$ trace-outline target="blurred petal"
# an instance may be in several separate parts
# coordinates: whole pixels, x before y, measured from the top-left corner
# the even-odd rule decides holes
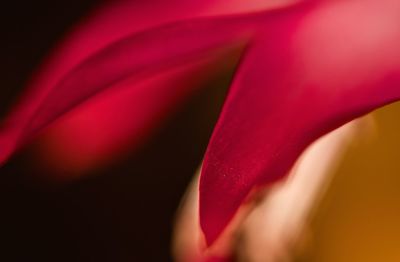
[[[17,113],[8,119],[6,129],[2,131],[1,140],[7,137],[7,142],[11,144],[10,151],[24,143],[40,130],[59,117],[73,108],[99,92],[129,78],[133,81],[137,82],[156,77],[159,73],[211,57],[215,57],[222,51],[240,42],[245,36],[243,20],[232,24],[229,19],[223,20],[205,20],[182,23],[154,29],[144,33],[136,34],[120,41],[102,50],[83,62],[71,71],[56,85],[50,91],[33,110],[27,109],[31,104],[22,104],[20,110],[31,113],[21,115]],[[11,152],[2,150],[0,160],[4,161]],[[165,42],[161,49],[159,44],[161,40]],[[228,30],[224,33],[220,33],[224,30]]]
[[[111,161],[127,148],[135,148],[148,136],[158,123],[172,112],[176,105],[181,104],[180,100],[162,99],[163,93],[153,93],[146,88],[134,87],[133,90],[122,93],[103,95],[71,112],[42,136],[41,145],[40,159],[48,167],[55,168],[71,178],[95,167]],[[222,1],[185,1],[175,0],[166,2],[155,0],[151,1],[119,1],[104,6],[97,11],[66,40],[54,53],[50,67],[42,69],[45,75],[51,75],[50,79],[43,78],[48,82],[62,73],[73,64],[107,44],[130,33],[167,22],[199,16],[249,12],[289,5],[293,0],[262,1],[258,0],[245,1],[241,0],[232,0],[229,5]],[[167,80],[159,81],[160,87],[156,88],[157,83],[152,84],[154,90],[165,90],[170,89],[170,93],[181,92],[180,97],[184,99],[183,93],[190,96],[190,91],[199,86],[202,81],[200,77],[189,77],[190,73],[182,73],[180,81]],[[143,99],[147,101],[149,108],[139,108],[135,102]],[[203,69],[210,75],[214,72],[218,72],[219,68],[215,66]],[[77,143],[81,144],[79,148],[72,146]],[[207,79],[207,75],[203,75],[203,80]],[[151,119],[160,119],[158,122]]]
[[[140,83],[135,82],[135,79],[129,79],[120,83],[111,89],[104,92],[71,111],[49,128],[39,137],[41,146],[37,147],[40,158],[38,160],[48,168],[55,169],[57,176],[52,178],[72,179],[76,178],[97,167],[106,165],[122,154],[143,145],[147,139],[164,121],[171,113],[175,112],[184,101],[197,90],[207,85],[213,76],[228,69],[232,70],[241,48],[237,45],[232,48],[225,50],[214,58],[206,59],[172,70],[168,70],[157,76]],[[221,61],[222,57],[226,61]]]
[[[31,118],[41,118],[40,107],[47,106],[47,108],[59,114],[69,109],[56,109],[48,101],[54,101],[63,96],[63,104],[68,100],[77,102],[85,98],[72,98],[70,92],[68,99],[61,92],[60,87],[65,78],[71,79],[71,74],[78,78],[83,82],[92,77],[88,75],[100,74],[107,69],[103,68],[94,74],[95,68],[91,70],[94,72],[78,76],[76,70],[86,59],[96,57],[109,45],[140,31],[171,22],[203,16],[250,12],[288,4],[292,1],[274,1],[267,3],[257,0],[246,1],[238,0],[227,6],[223,1],[200,1],[194,0],[190,1],[172,0],[167,2],[158,0],[148,1],[125,1],[121,0],[108,2],[96,10],[90,15],[57,47],[41,69],[37,73],[31,83],[29,89],[24,95],[18,106],[7,119],[6,126],[7,130],[3,130],[0,137],[1,152],[0,157],[0,162],[4,161],[12,150],[29,137],[34,125],[28,123]],[[160,44],[180,33],[176,32],[170,36],[160,35],[153,44],[153,49],[168,52],[168,47],[160,48]],[[91,95],[81,88],[86,83],[79,83],[73,86],[74,90],[80,90],[78,95],[87,97]],[[88,110],[100,114],[104,112],[102,106],[95,110],[96,106],[92,102],[92,108]],[[121,48],[108,56],[116,56],[129,50]],[[122,59],[114,59],[114,63],[109,65],[119,71],[115,63],[122,63]],[[43,117],[42,123],[50,123],[55,117]],[[99,127],[107,125],[104,121],[99,120]],[[191,83],[186,83],[180,88],[189,88]],[[68,125],[64,130],[59,130],[66,136]],[[105,78],[98,77],[98,84]],[[134,55],[129,58],[134,59],[140,60]],[[181,43],[176,46],[185,45],[189,43]],[[99,135],[98,145],[102,143]],[[69,88],[72,88],[73,83],[69,83]],[[146,51],[137,48],[141,53]],[[85,107],[81,107],[81,111],[85,111]],[[92,135],[86,131],[87,136]],[[58,91],[58,97],[54,97]],[[186,27],[186,31],[191,29]],[[92,120],[92,124],[97,122]],[[27,129],[22,133],[22,129]]]

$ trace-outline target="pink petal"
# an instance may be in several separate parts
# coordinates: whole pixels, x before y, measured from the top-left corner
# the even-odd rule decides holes
[[[193,0],[189,1],[175,0],[168,1],[154,0],[152,1],[110,1],[99,8],[84,20],[55,50],[35,76],[30,85],[29,91],[25,93],[19,104],[8,118],[6,126],[7,130],[3,130],[0,139],[1,152],[0,159],[5,159],[15,146],[17,140],[23,139],[24,135],[19,134],[27,123],[33,116],[44,101],[50,91],[56,88],[67,74],[89,57],[102,50],[111,44],[136,32],[156,26],[175,21],[201,16],[227,14],[237,12],[248,12],[258,10],[272,5],[259,0],[244,1],[240,0],[233,1],[229,6],[222,1],[203,1]],[[91,109],[86,109],[99,115],[104,112],[101,105],[97,110],[96,105],[92,103]],[[161,35],[158,40],[156,49],[161,50],[159,46],[164,40]],[[66,136],[66,130],[71,130],[67,125],[62,132]],[[188,89],[191,83],[187,83],[182,88]],[[97,144],[103,143],[99,135]],[[85,109],[81,107],[80,112],[84,114]],[[98,125],[108,125],[104,121]],[[86,131],[87,136],[92,135]],[[75,90],[80,86],[74,86]],[[75,109],[76,114],[80,113]],[[62,125],[58,126],[62,130]],[[79,132],[82,136],[84,132]],[[109,106],[113,103],[108,102]],[[113,98],[108,98],[109,101]]]
[[[32,103],[22,104],[20,110],[9,119],[6,128],[1,136],[0,141],[4,139],[10,144],[9,150],[2,150],[0,159],[4,161],[14,148],[19,146],[52,121],[99,92],[116,84],[128,78],[136,82],[155,77],[161,72],[197,61],[218,56],[222,51],[230,46],[238,45],[246,35],[244,30],[247,24],[243,20],[235,21],[228,19],[216,20],[210,19],[174,24],[130,36],[102,50],[83,62],[72,70],[40,100],[37,106],[31,106]],[[164,40],[164,45],[160,49],[159,42]],[[24,114],[18,112],[30,112]]]
[[[73,179],[85,174],[85,172],[102,165],[108,164],[120,155],[145,143],[147,139],[168,116],[173,112],[196,90],[205,85],[208,78],[213,72],[219,72],[221,63],[216,58],[195,62],[173,70],[169,70],[149,80],[138,83],[134,79],[125,81],[104,92],[70,112],[59,121],[46,130],[40,138],[41,147],[39,153],[47,168],[56,168],[58,177],[51,177],[57,179]]]
[[[203,167],[200,186],[200,221],[208,243],[212,244],[221,233],[232,218],[241,204],[253,189],[267,185],[285,176],[301,152],[314,140],[353,119],[367,113],[376,108],[400,99],[400,24],[400,5],[395,1],[334,1],[315,6],[311,12],[284,14],[278,17],[261,33],[248,51],[236,75],[224,108],[209,145]]]
[[[228,6],[224,1],[172,0],[167,2],[159,0],[147,1],[121,1],[109,1],[94,12],[77,27],[55,50],[32,80],[29,88],[18,105],[7,119],[4,129],[0,131],[0,162],[5,161],[13,150],[34,134],[35,124],[40,130],[40,123],[28,124],[33,118],[44,123],[50,123],[56,117],[55,112],[64,113],[62,109],[54,110],[53,106],[62,101],[67,104],[72,101],[76,104],[97,91],[84,94],[88,90],[78,89],[86,83],[68,83],[71,89],[62,94],[60,88],[61,82],[68,78],[75,74],[75,81],[78,82],[77,68],[85,64],[88,69],[87,58],[92,57],[92,63],[98,63],[93,57],[98,57],[107,52],[109,57],[121,55],[129,51],[126,46],[130,44],[112,49],[115,51],[107,51],[108,46],[139,31],[175,21],[204,16],[248,12],[290,4],[290,0],[273,3],[257,0],[233,0]],[[107,152],[108,145],[113,144],[117,148],[117,140],[122,138],[113,139],[114,136],[94,136],[86,129],[87,125],[82,123],[80,115],[91,114],[93,118],[109,113],[101,102],[97,105],[93,101],[89,107],[80,107],[69,114],[69,122],[65,120],[65,126],[61,123],[57,126],[61,136],[65,138],[70,134],[79,134],[83,141],[92,141],[98,155],[109,155],[112,151]],[[169,36],[157,35],[160,31],[154,30],[150,33],[152,45],[149,52],[158,51],[168,53],[169,47],[160,47],[167,36],[172,47],[172,36],[181,34],[175,31]],[[128,131],[123,134],[113,134],[121,137],[136,136],[148,129],[147,124],[142,124],[141,120],[132,120],[131,126],[138,126],[137,130],[128,135]],[[98,127],[115,125],[115,129],[127,127],[116,120],[109,124],[105,118],[100,118],[96,121],[91,121],[91,129]],[[107,108],[117,113],[117,109],[125,106],[116,103],[127,100],[117,99],[118,95],[106,97]],[[118,72],[117,64],[123,63],[123,59],[116,58],[107,62],[108,66],[113,68],[114,72]],[[149,118],[159,119],[159,111],[155,109],[145,117],[139,113],[138,119]],[[185,93],[191,89],[192,83],[182,83],[175,89]],[[135,46],[138,40],[133,39],[131,49],[140,52],[147,52]],[[54,112],[54,117],[40,115],[47,109]],[[84,73],[86,78],[91,78],[102,72]],[[162,103],[172,105],[177,102],[169,101],[167,97]],[[175,43],[191,46],[189,42],[180,43],[179,36]],[[142,84],[140,87],[130,84],[132,88],[145,89]],[[145,97],[151,96],[152,91],[143,93]],[[129,111],[138,111],[140,104]],[[202,29],[204,34],[214,29]],[[141,66],[141,61],[136,61],[137,69]],[[103,82],[104,78],[99,77],[97,83]],[[157,97],[152,103],[157,108]],[[190,27],[177,30],[190,31]],[[72,97],[74,88],[76,97]],[[136,119],[132,114],[129,119]],[[134,100],[142,100],[136,96]],[[53,134],[58,132],[53,128]],[[83,138],[89,136],[92,140]],[[126,107],[131,103],[126,102]],[[136,58],[133,54],[130,58]],[[164,108],[169,112],[168,107]]]

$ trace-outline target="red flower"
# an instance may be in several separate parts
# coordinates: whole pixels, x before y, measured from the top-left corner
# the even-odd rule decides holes
[[[218,123],[212,137],[205,157],[200,184],[200,222],[208,243],[212,245],[232,218],[239,207],[252,191],[284,177],[303,150],[314,140],[356,118],[400,98],[400,3],[395,0],[304,1],[282,8],[250,12],[249,6],[239,7],[235,14],[220,1],[175,1],[176,5],[155,0],[154,5],[130,3],[123,1],[103,7],[71,35],[55,53],[33,82],[31,88],[6,121],[0,136],[0,161],[4,162],[13,152],[58,118],[104,90],[130,89],[132,100],[124,100],[123,106],[134,100],[121,119],[131,118],[133,122],[126,130],[135,134],[146,134],[164,113],[175,105],[200,81],[198,77],[210,73],[212,64],[226,56],[231,49],[240,50],[240,62]],[[115,96],[107,108],[123,107]],[[109,134],[115,139],[126,136],[126,132]],[[115,127],[110,119],[110,126],[118,130],[124,126]],[[238,0],[237,4],[248,2]],[[93,130],[86,131],[93,136]]]

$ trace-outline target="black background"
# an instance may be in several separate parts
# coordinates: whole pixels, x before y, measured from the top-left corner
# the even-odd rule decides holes
[[[187,184],[200,163],[220,108],[229,79],[225,76],[210,82],[210,87],[200,92],[153,137],[147,145],[138,152],[133,152],[124,159],[81,180],[62,185],[45,182],[39,178],[38,172],[48,172],[37,167],[32,163],[29,146],[17,154],[4,166],[0,168],[0,261],[170,261],[170,240],[174,213]],[[41,60],[72,25],[100,2],[93,0],[61,0],[53,1],[17,1],[1,3],[1,24],[0,73],[0,116],[4,116],[36,67],[40,64]]]

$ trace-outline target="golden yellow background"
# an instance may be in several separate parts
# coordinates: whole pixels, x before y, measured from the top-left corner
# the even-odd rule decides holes
[[[301,250],[296,257],[295,261],[320,262],[362,262],[390,262],[400,261],[400,120],[400,102],[371,113],[374,121],[372,134],[356,139],[349,148],[329,187],[321,203],[317,208],[311,222],[311,227],[304,236]]]

